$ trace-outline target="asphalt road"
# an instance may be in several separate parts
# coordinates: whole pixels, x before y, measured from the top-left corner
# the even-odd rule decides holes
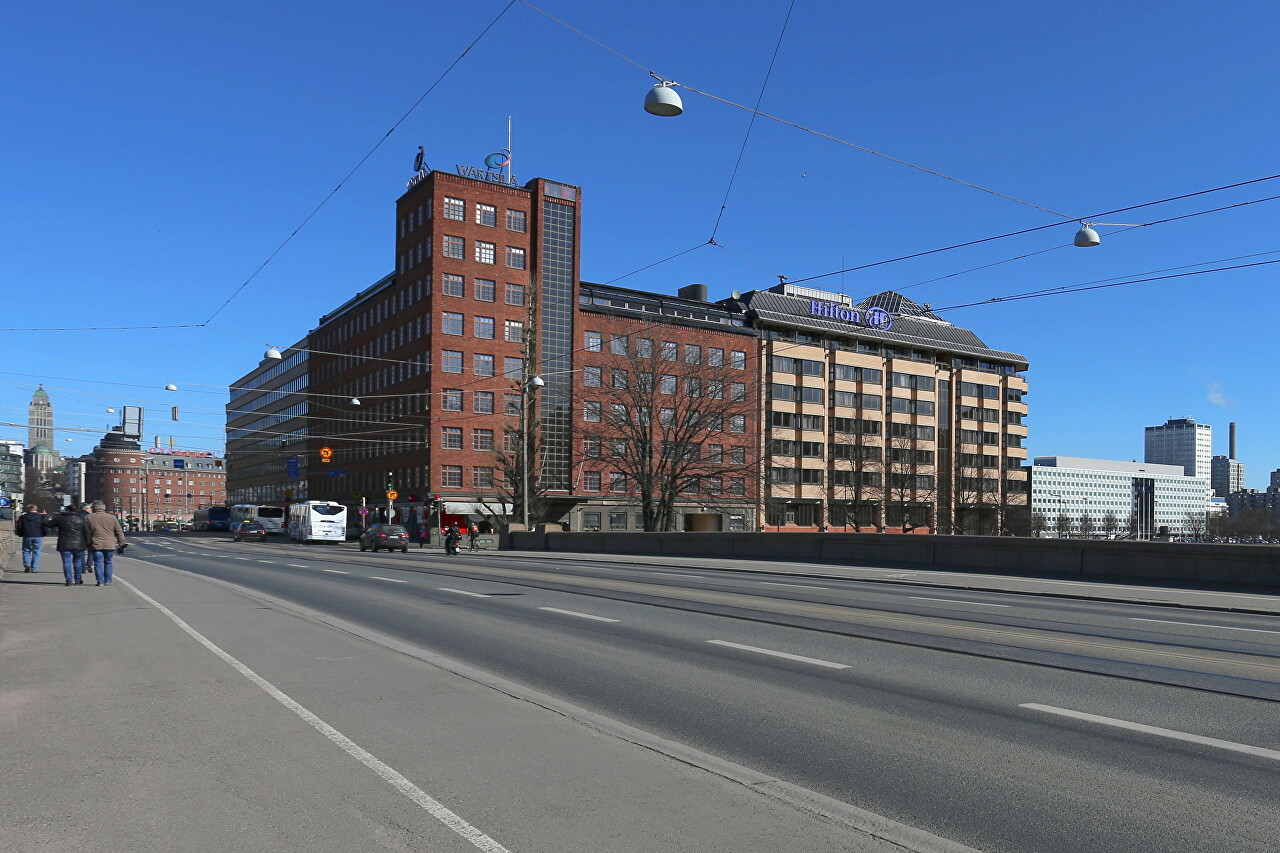
[[[990,851],[1276,851],[1280,801],[1280,619],[1271,616],[787,576],[676,566],[500,554],[360,554],[350,547],[233,543],[226,536],[140,536],[129,555],[195,575],[218,578],[349,621],[563,699],[589,710],[974,848]],[[261,647],[245,644],[234,654],[285,677],[283,664]],[[309,692],[308,699],[322,707],[338,683]]]

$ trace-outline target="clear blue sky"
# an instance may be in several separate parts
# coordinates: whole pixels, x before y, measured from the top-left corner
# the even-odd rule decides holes
[[[0,421],[21,422],[37,381],[49,389],[59,427],[107,428],[106,405],[146,405],[148,434],[173,434],[178,447],[221,450],[226,385],[255,366],[266,344],[292,344],[324,313],[392,269],[394,207],[421,144],[433,168],[475,163],[506,144],[506,116],[513,117],[516,177],[547,177],[584,187],[583,278],[605,282],[709,240],[750,114],[686,90],[684,116],[660,120],[641,111],[647,72],[517,2],[283,251],[217,317],[209,318],[498,14],[507,0],[475,2],[229,3],[8,3],[0,13],[1,133],[0,271],[7,297],[2,327],[39,329],[192,324],[187,330],[1,332]],[[879,3],[797,0],[762,103],[764,112],[1075,217],[1280,173],[1275,151],[1280,80],[1274,69],[1279,11],[1268,3]],[[1280,413],[1275,361],[1275,265],[944,313],[994,346],[1029,358],[1031,454],[1141,459],[1143,426],[1186,415],[1215,426],[1215,453],[1226,453],[1227,422],[1238,421],[1248,486],[1263,487],[1280,460],[1273,437]],[[660,292],[703,281],[717,297],[911,253],[1059,221],[1045,212],[963,187],[773,121],[757,119],[716,237],[718,242],[619,282]],[[1262,253],[1241,263],[1280,259],[1280,200],[1114,235],[1094,249],[1070,248],[1074,224],[815,282],[857,295],[893,288],[937,307]],[[790,2],[538,0],[544,10],[664,76],[741,104],[755,103]],[[1119,222],[1145,222],[1280,194],[1280,179],[1127,214]],[[85,453],[99,435],[60,433],[59,451]],[[1032,257],[953,277],[965,270],[1048,249]],[[0,436],[25,439],[25,430],[0,426]]]

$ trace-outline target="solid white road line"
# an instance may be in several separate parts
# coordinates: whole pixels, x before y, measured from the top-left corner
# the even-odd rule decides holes
[[[614,623],[620,620],[609,618],[551,607],[539,607],[538,609],[551,612],[583,618],[591,620]]]
[[[337,570],[327,569],[323,569],[322,571],[330,573],[345,574],[343,575],[349,574],[349,572]]]
[[[274,561],[266,560],[257,560],[257,562],[262,563],[270,564],[274,564]]]
[[[480,849],[492,853],[510,853],[507,849],[416,786],[405,777],[358,745],[209,640],[160,603],[146,595],[127,581],[121,580],[123,585],[163,613],[185,632],[239,672],[334,743],[363,764],[446,826]]]
[[[1150,619],[1131,617],[1132,621],[1140,621],[1175,625],[1227,630],[1243,631],[1272,634],[1280,634],[1280,631],[1244,628],[1237,627],[1173,621],[1168,620]]]
[[[650,573],[667,576],[694,578],[703,578],[704,576],[692,574],[687,574],[662,571],[655,571]]]
[[[296,564],[285,564],[291,567],[304,568],[310,568],[310,567],[306,565]]]
[[[437,588],[440,590],[473,597],[492,597],[490,595],[449,588]]]
[[[851,668],[847,665],[801,656],[788,653],[719,640],[707,640],[708,643],[777,657],[834,669]]]
[[[763,585],[769,585],[783,587],[824,590],[830,589],[826,587],[784,583],[768,582],[757,582]]]
[[[403,580],[387,578],[378,576],[370,576],[370,579],[374,579],[398,583],[407,583],[407,581]]]
[[[248,561],[250,558],[238,556],[234,559]]]
[[[912,596],[908,598],[915,600],[954,603],[978,606],[997,607],[1009,607],[1009,605],[974,602],[969,601],[919,597]]]
[[[1019,707],[1144,733],[1228,750],[1280,761],[1280,750],[1274,750],[1212,738],[1076,711],[1032,703],[1023,703]]]

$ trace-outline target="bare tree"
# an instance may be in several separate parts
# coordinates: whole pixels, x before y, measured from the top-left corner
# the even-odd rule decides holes
[[[1064,511],[1060,511],[1057,516],[1055,522],[1055,528],[1054,532],[1057,537],[1062,537],[1071,531],[1072,527],[1072,522],[1070,516]]]
[[[854,418],[837,418],[833,424],[829,449],[831,457],[830,483],[832,526],[853,527],[857,531],[864,525],[881,527],[878,517],[884,494],[884,450],[879,422]],[[841,516],[842,524],[836,525],[836,515]]]
[[[923,447],[925,443],[912,434],[904,435],[891,435],[889,439],[888,458],[885,463],[887,474],[885,488],[886,512],[886,526],[898,527],[906,533],[919,526],[933,527],[936,522],[930,515],[937,496],[934,451]]]
[[[990,476],[993,470],[999,475],[999,458],[978,453],[957,453],[953,489],[953,515],[958,532],[969,535],[993,535],[998,532],[999,502],[999,478]]]
[[[585,359],[583,412],[585,440],[597,449],[610,466],[608,490],[637,498],[645,531],[669,530],[673,525],[677,500],[693,500],[703,506],[741,505],[748,500],[746,483],[758,476],[758,438],[753,422],[757,412],[757,389],[746,371],[725,363],[723,349],[688,343],[655,340],[631,332],[637,327],[620,318],[605,322],[600,352],[590,352]]]
[[[1103,515],[1101,528],[1104,535],[1110,539],[1115,538],[1118,534],[1122,526],[1120,518],[1114,511],[1108,510]]]
[[[1031,514],[1030,523],[1030,531],[1032,536],[1039,537],[1049,529],[1049,525],[1047,517],[1041,512],[1035,512]]]
[[[1091,514],[1087,512],[1081,514],[1078,526],[1079,532],[1084,536],[1088,538],[1093,538],[1097,531],[1097,526]]]

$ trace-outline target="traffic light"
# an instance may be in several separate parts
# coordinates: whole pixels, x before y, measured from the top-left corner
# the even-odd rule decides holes
[[[389,491],[394,489],[392,474],[391,472],[387,472],[386,477],[386,490]]]

